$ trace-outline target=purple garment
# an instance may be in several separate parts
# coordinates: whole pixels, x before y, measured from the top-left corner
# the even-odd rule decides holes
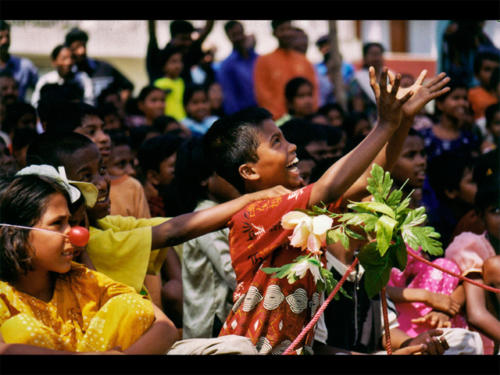
[[[223,90],[224,100],[223,104],[225,113],[229,115],[242,109],[250,107],[257,106],[254,90],[254,81],[253,74],[254,66],[258,56],[253,49],[249,49],[249,56],[246,60],[240,53],[235,50],[221,63],[216,75],[217,80],[220,84]]]

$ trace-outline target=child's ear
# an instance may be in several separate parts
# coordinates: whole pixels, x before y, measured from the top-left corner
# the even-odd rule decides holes
[[[154,185],[158,185],[159,183],[158,174],[159,173],[151,169],[149,169],[146,174],[146,177],[147,181]]]
[[[451,190],[445,189],[444,194],[445,192],[446,197],[451,200],[456,199],[458,197],[459,191],[455,189]]]
[[[239,173],[245,181],[246,180],[254,181],[260,179],[260,175],[249,162],[244,164],[240,165],[239,169]]]

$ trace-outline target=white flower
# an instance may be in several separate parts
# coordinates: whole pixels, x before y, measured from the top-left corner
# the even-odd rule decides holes
[[[291,268],[290,272],[300,279],[304,277],[308,269],[310,271],[314,278],[316,284],[318,280],[322,279],[319,268],[318,266],[310,262],[306,259],[297,263]]]
[[[316,255],[321,253],[321,247],[326,244],[326,233],[328,229],[330,229],[333,222],[333,219],[325,215],[321,215],[312,217],[300,211],[291,211],[283,216],[281,222],[284,229],[293,229],[293,233],[289,237],[291,246],[300,248],[303,250],[307,250]]]

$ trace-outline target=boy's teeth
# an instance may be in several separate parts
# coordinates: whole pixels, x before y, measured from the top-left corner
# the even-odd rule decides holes
[[[289,167],[299,162],[299,160],[296,156],[293,161],[288,164],[287,167]]]

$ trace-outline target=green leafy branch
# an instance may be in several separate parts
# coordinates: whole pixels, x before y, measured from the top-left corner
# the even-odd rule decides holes
[[[368,182],[367,190],[372,194],[373,200],[369,202],[350,202],[348,207],[352,212],[335,215],[338,224],[328,231],[326,239],[328,244],[339,242],[348,250],[350,239],[367,240],[366,244],[360,249],[359,260],[365,269],[365,289],[370,297],[376,295],[388,282],[391,270],[394,266],[404,271],[407,261],[407,255],[406,244],[415,249],[421,248],[432,255],[439,255],[443,253],[442,246],[439,240],[440,236],[431,226],[421,226],[426,220],[425,207],[414,209],[409,208],[411,193],[403,199],[403,187],[391,191],[393,182],[389,172],[385,172],[380,166],[374,164]],[[365,235],[356,232],[353,228],[361,228]]]

